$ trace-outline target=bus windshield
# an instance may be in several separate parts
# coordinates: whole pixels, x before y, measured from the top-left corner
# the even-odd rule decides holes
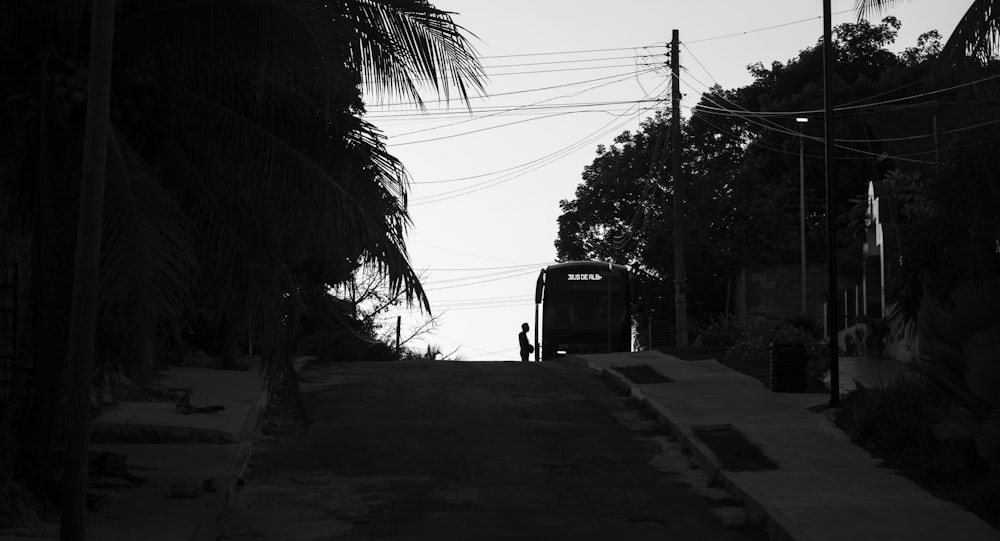
[[[630,273],[624,266],[592,261],[559,263],[542,270],[536,286],[536,357],[540,352],[543,360],[567,353],[592,353],[630,350],[631,336],[631,303]]]

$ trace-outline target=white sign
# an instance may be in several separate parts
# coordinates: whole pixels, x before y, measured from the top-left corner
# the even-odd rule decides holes
[[[571,273],[567,275],[567,280],[572,281],[599,281],[604,278],[599,274],[592,274],[586,273],[582,274],[576,273]]]

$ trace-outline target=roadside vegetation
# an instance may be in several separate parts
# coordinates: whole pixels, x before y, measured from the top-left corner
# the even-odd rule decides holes
[[[834,421],[854,442],[882,461],[882,466],[898,471],[936,497],[955,503],[979,516],[1000,531],[1000,463],[995,455],[984,456],[974,438],[944,437],[939,430],[958,416],[968,416],[963,404],[921,378],[911,377],[867,387],[860,385],[843,398],[843,407],[835,412]]]

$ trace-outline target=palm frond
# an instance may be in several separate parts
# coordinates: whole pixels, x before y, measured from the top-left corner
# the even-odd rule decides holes
[[[284,315],[283,299],[294,291],[294,282],[278,256],[276,243],[255,217],[252,207],[231,184],[206,176],[180,147],[169,142],[165,145],[164,158],[170,160],[169,178],[198,233],[194,243],[201,270],[197,294],[201,304],[216,311],[218,320],[224,318],[255,336],[261,336],[268,332],[280,332]]]
[[[378,237],[378,226],[349,188],[351,169],[343,165],[336,171],[326,170],[301,149],[294,147],[264,127],[220,103],[207,100],[199,96],[177,92],[185,107],[176,111],[175,123],[183,126],[178,135],[194,134],[178,144],[188,155],[197,156],[216,171],[214,175],[224,176],[237,182],[233,188],[251,198],[260,211],[294,223],[299,215],[308,219],[314,216],[300,207],[304,204],[316,205],[337,223],[338,241],[348,246],[363,246],[367,238]],[[227,138],[219,140],[214,133],[227,133]]]
[[[112,130],[109,136],[109,160],[105,201],[100,284],[102,305],[116,301],[130,304],[141,299],[149,303],[148,307],[133,307],[134,310],[149,310],[154,319],[176,324],[182,321],[190,306],[190,292],[193,285],[197,264],[191,243],[191,224],[176,202],[160,184],[154,172],[122,138],[118,131]]]
[[[973,0],[971,5],[956,26],[944,47],[943,53],[958,57],[969,55],[984,60],[988,60],[994,56],[998,42],[1000,42],[1000,3],[996,0]]]
[[[855,5],[855,10],[859,13],[859,18],[869,18],[870,16],[882,13],[892,6],[900,2],[900,0],[856,0]]]
[[[337,15],[354,31],[350,52],[352,64],[359,70],[372,90],[411,98],[422,106],[423,100],[418,87],[429,86],[449,100],[452,85],[457,90],[461,99],[468,102],[470,90],[484,91],[485,74],[474,49],[462,33],[466,31],[453,21],[450,13],[438,9],[423,0],[342,0],[336,4]]]

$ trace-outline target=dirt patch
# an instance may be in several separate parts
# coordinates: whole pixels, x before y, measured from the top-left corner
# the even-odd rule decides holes
[[[731,425],[718,425],[714,426],[693,427],[692,430],[698,438],[710,448],[719,460],[721,469],[728,471],[765,471],[778,469],[778,464],[763,454],[759,446],[753,443]]]

